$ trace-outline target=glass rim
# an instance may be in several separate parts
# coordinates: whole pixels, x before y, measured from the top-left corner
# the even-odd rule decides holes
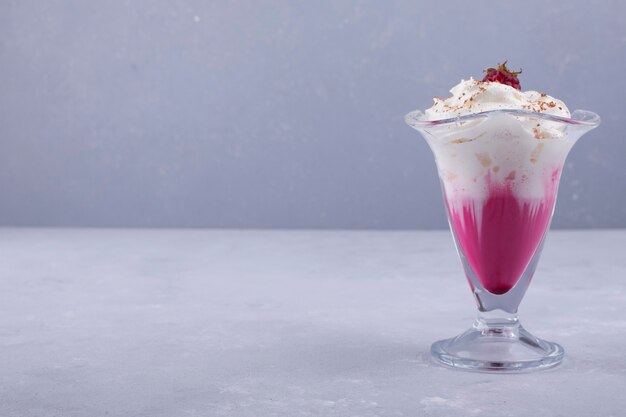
[[[444,125],[484,118],[492,116],[504,114],[537,118],[554,122],[559,122],[570,125],[578,125],[587,126],[592,128],[597,127],[600,123],[601,119],[599,115],[593,112],[586,110],[575,110],[572,114],[571,118],[564,117],[538,112],[516,109],[497,109],[450,118],[435,120],[424,120],[425,113],[420,110],[416,110],[409,113],[405,116],[405,122],[412,127],[417,128],[424,128]]]

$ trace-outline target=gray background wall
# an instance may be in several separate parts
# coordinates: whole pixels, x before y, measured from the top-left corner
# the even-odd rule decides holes
[[[570,107],[594,110],[603,116],[603,126],[582,139],[572,153],[564,173],[555,227],[626,227],[626,145],[624,125],[626,84],[626,2],[575,0],[556,2],[532,1],[505,2],[433,1],[198,1],[186,0],[122,1],[1,0],[0,5],[0,220],[1,225],[323,228],[446,228],[434,161],[420,136],[403,124],[403,115],[412,109],[430,107],[432,95],[444,96],[453,84],[505,59],[524,70],[522,88],[542,90],[564,100]]]

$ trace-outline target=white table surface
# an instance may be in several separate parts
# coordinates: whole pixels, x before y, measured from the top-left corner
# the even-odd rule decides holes
[[[542,416],[625,416],[626,408],[626,231],[551,232],[536,276],[520,309],[523,324],[536,335],[560,342],[566,349],[566,362],[552,371],[519,375],[493,375],[454,371],[431,364],[428,358],[429,343],[467,329],[475,316],[475,306],[447,232],[235,231],[16,229],[0,228],[0,417],[196,416]]]

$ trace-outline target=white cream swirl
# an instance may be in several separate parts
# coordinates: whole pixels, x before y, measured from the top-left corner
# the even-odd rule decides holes
[[[516,196],[526,199],[544,199],[551,189],[548,185],[556,179],[566,156],[574,142],[568,139],[566,126],[563,122],[545,119],[543,114],[570,118],[570,112],[563,102],[548,95],[534,91],[521,92],[510,86],[495,82],[484,82],[471,79],[462,81],[451,89],[452,96],[445,99],[435,98],[435,104],[425,112],[425,120],[439,120],[496,110],[525,110],[532,114],[494,114],[488,117],[430,126],[426,138],[435,155],[448,201],[454,204],[468,198],[477,201],[486,197],[492,183],[509,187]]]
[[[439,120],[494,110],[505,109],[523,110],[570,118],[570,112],[562,101],[548,95],[534,91],[528,91],[522,92],[510,86],[496,82],[486,82],[470,79],[463,80],[451,89],[452,96],[444,99],[435,97],[433,106],[425,111],[426,119],[431,120]]]

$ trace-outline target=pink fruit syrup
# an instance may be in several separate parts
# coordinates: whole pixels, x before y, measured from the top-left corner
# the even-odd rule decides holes
[[[513,288],[521,277],[536,251],[544,236],[549,225],[554,206],[560,173],[560,167],[549,175],[544,185],[546,191],[543,198],[520,198],[514,193],[512,182],[494,183],[488,178],[488,196],[478,201],[467,198],[456,201],[447,200],[451,223],[458,243],[472,270],[484,288],[492,294],[504,294]]]

